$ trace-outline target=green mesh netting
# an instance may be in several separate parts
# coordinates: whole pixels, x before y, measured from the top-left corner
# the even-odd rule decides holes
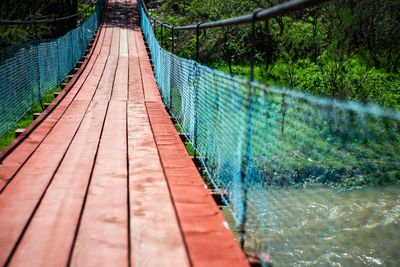
[[[100,8],[102,1],[99,1],[95,10],[87,20],[80,25],[63,36],[55,39],[38,40],[9,47],[0,49],[0,137],[2,136],[21,119],[30,108],[41,100],[43,96],[53,90],[64,80],[66,76],[77,63],[84,54],[87,46],[97,30],[100,20]]]
[[[279,88],[271,88],[211,69],[192,60],[181,58],[163,49],[156,40],[150,23],[138,0],[141,19],[141,26],[151,52],[155,77],[164,101],[202,160],[206,172],[214,187],[225,191],[227,208],[224,212],[232,227],[237,227],[245,223],[245,250],[269,253],[274,264],[287,266],[296,265],[351,265],[355,266],[377,264],[395,265],[400,255],[400,152],[400,114],[375,106],[333,101]]]

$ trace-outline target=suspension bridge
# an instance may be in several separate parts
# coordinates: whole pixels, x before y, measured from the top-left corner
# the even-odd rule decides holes
[[[331,209],[319,202],[328,200],[328,190],[341,198],[341,193],[327,188],[345,180],[357,187],[366,183],[377,184],[382,177],[396,178],[399,173],[400,113],[374,106],[337,102],[311,96],[299,92],[267,87],[256,82],[252,73],[248,81],[205,67],[197,61],[181,58],[174,54],[174,32],[182,30],[196,31],[198,52],[200,30],[216,27],[249,23],[253,25],[258,21],[322,2],[313,0],[295,1],[230,20],[178,27],[173,27],[154,18],[140,0],[108,0],[102,9],[100,0],[89,19],[63,37],[35,42],[3,49],[0,67],[1,135],[25,114],[30,107],[64,80],[65,76],[77,65],[76,72],[55,99],[0,155],[0,264],[6,266],[247,266],[269,265],[271,261],[267,253],[278,255],[276,263],[294,262],[290,257],[308,242],[332,253],[341,253],[326,234],[313,231],[320,214],[331,214]],[[368,233],[362,237],[372,255],[390,264],[397,254],[400,239],[396,217],[398,193],[391,188],[381,193],[393,200],[393,206],[374,207],[378,210],[387,210],[384,222],[376,221],[376,225],[384,225],[392,237],[382,243]],[[170,28],[172,35],[172,52],[161,47],[153,30],[157,23],[163,29]],[[310,184],[318,188],[310,194],[317,198],[311,202],[305,202],[306,191],[297,199],[295,190],[286,192],[281,188],[304,188]],[[218,192],[228,223],[212,196],[209,187]],[[312,218],[310,234],[300,220],[303,215]],[[194,148],[194,158],[189,155],[182,140],[186,140]],[[350,244],[348,254],[352,255],[351,246],[358,247],[356,239],[345,241]],[[322,264],[336,262],[326,257],[315,261]],[[352,224],[347,220],[337,228],[350,228]],[[308,208],[299,215],[300,205]],[[372,221],[363,214],[362,220]],[[229,227],[237,229],[235,236]],[[389,249],[380,252],[381,245]],[[303,232],[306,239],[298,237]],[[286,257],[279,259],[280,252]]]

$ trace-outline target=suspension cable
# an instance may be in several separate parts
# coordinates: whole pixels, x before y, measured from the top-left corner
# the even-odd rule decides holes
[[[4,20],[0,20],[0,25],[17,25],[24,24],[22,25],[36,24],[34,25],[41,24],[47,24],[70,20],[80,16],[81,14],[85,12],[91,7],[99,1],[100,0],[92,0],[92,2],[85,8],[79,12],[75,14],[64,17],[50,19],[44,20],[39,20],[19,21],[14,21],[16,20],[10,21]]]
[[[253,12],[249,14],[244,15],[232,18],[224,19],[201,24],[198,28],[198,24],[187,25],[175,27],[159,20],[152,16],[145,5],[142,0],[140,0],[145,12],[155,23],[160,24],[167,28],[171,29],[174,27],[175,30],[191,30],[212,28],[232,25],[236,25],[250,23],[254,21],[259,21],[283,15],[306,8],[322,4],[322,3],[330,1],[328,0],[294,0],[281,4],[272,7],[267,9],[262,9],[258,11],[255,17],[253,17]]]

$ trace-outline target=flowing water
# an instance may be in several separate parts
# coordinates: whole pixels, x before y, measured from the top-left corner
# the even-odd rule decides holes
[[[249,239],[247,245],[253,249],[260,248],[260,244],[267,244],[267,252],[271,256],[274,266],[373,266],[377,265],[388,266],[400,266],[400,186],[379,186],[345,191],[341,191],[332,188],[294,189],[277,189],[264,191],[265,204],[261,207],[253,206],[250,198],[247,228]],[[231,226],[235,225],[225,208],[224,214]],[[260,202],[260,198],[258,197],[256,202]]]

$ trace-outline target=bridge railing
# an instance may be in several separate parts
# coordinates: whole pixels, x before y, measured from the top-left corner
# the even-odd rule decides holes
[[[36,104],[40,102],[45,95],[56,88],[65,79],[67,74],[73,69],[85,53],[85,50],[97,29],[99,25],[101,8],[103,4],[104,0],[95,0],[84,9],[76,14],[67,17],[36,21],[0,21],[0,25],[18,25],[26,27],[32,24],[35,28],[40,24],[63,23],[72,19],[76,19],[87,11],[91,6],[96,5],[94,12],[87,19],[74,29],[60,37],[52,39],[39,39],[29,42],[15,45],[0,49],[0,138],[11,128]]]
[[[332,259],[333,255],[352,255],[344,262],[363,263],[363,256],[368,255],[389,263],[395,259],[393,252],[380,250],[378,239],[372,235],[348,237],[345,247],[349,250],[344,251],[335,242],[335,236],[346,235],[347,230],[369,222],[381,224],[380,218],[373,217],[370,208],[347,207],[347,198],[352,199],[351,195],[342,196],[344,191],[365,197],[368,192],[366,188],[376,189],[376,185],[393,185],[397,191],[400,180],[400,112],[385,110],[375,105],[363,105],[352,102],[341,102],[309,95],[296,91],[283,88],[273,88],[204,66],[193,60],[181,58],[161,47],[152,29],[151,20],[165,27],[170,26],[150,16],[142,2],[138,0],[142,29],[149,46],[154,67],[154,74],[165,104],[198,155],[213,186],[227,193],[224,200],[232,216],[245,250],[270,253],[274,262],[287,265],[311,262],[322,264],[343,263],[343,259]],[[229,25],[234,22],[254,22],[259,19],[266,19],[260,14],[273,14],[277,10],[283,10],[281,5],[268,11],[262,11],[236,19],[190,26],[173,27],[174,30],[197,30],[205,26]],[[384,239],[384,247],[396,246],[397,236]],[[303,1],[288,2],[285,7],[297,4]],[[364,255],[359,251],[366,248],[369,252]],[[394,204],[399,200],[395,192]],[[377,187],[385,193],[386,187]],[[332,210],[339,211],[335,218]],[[304,1],[309,4],[317,1]],[[344,202],[338,204],[338,199]]]

